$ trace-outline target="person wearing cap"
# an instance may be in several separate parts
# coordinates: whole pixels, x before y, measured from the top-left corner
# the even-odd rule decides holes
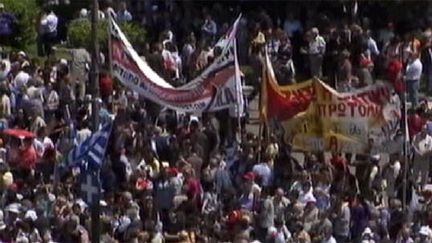
[[[15,31],[15,25],[17,24],[17,20],[14,14],[11,13],[6,11],[3,3],[0,3],[0,44],[3,45],[7,46],[11,44],[11,38]]]
[[[414,136],[412,143],[412,147],[414,151],[413,170],[413,180],[419,182],[423,185],[427,184],[429,179],[430,159],[432,151],[432,138],[427,132],[427,128],[424,124],[420,133]]]
[[[361,243],[375,243],[374,239],[373,238],[374,235],[372,231],[369,227],[366,227],[361,236]]]
[[[418,235],[419,235],[415,242],[422,243],[428,243],[432,242],[432,231],[429,226],[425,225],[423,227],[422,225],[418,233]]]
[[[325,53],[326,49],[326,43],[323,37],[319,35],[319,32],[318,28],[314,27],[308,32],[307,38],[308,36],[308,47],[307,49],[303,49],[300,51],[304,54],[307,54],[309,58],[310,74],[313,77],[321,78],[322,76],[322,69],[323,57]]]

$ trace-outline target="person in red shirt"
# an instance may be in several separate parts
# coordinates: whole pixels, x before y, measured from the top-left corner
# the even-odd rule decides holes
[[[17,178],[20,182],[20,180],[24,181],[28,181],[32,174],[32,172],[35,168],[37,159],[37,153],[33,145],[33,140],[32,138],[22,139],[22,143],[20,146],[18,150],[18,157],[15,170],[16,169]]]
[[[106,73],[104,73],[100,75],[99,83],[100,91],[101,96],[104,101],[106,101],[113,91],[113,81],[110,75]]]
[[[424,112],[424,110],[422,109],[413,110],[415,109],[409,109],[408,112],[407,123],[408,121],[408,129],[410,140],[417,134],[422,130],[422,128],[426,123],[426,121],[423,116]]]
[[[392,83],[397,94],[403,94],[401,93],[405,90],[404,83],[402,79],[402,73],[403,65],[402,63],[397,56],[393,56],[389,62],[387,68],[387,77],[390,83]]]

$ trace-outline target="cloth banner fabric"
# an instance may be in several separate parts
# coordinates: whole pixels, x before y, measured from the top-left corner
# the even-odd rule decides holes
[[[175,88],[158,75],[137,53],[133,48],[114,20],[110,21],[112,64],[113,75],[125,86],[135,91],[144,97],[158,104],[177,111],[194,113],[208,111],[215,111],[243,105],[243,96],[241,86],[240,71],[237,60],[235,36],[240,16],[236,21],[224,40],[225,45],[223,46],[221,55],[215,58],[214,62],[212,63],[197,77],[183,86]]]
[[[339,93],[318,79],[309,80],[301,83],[283,86],[278,85],[270,60],[266,54],[263,67],[263,81],[261,89],[260,115],[262,120],[267,121],[273,119],[281,123],[284,129],[285,142],[292,145],[294,149],[306,151],[328,151],[358,153],[369,153],[371,148],[381,152],[393,153],[401,151],[403,142],[403,134],[400,133],[401,105],[399,97],[393,94],[393,89],[390,83],[379,82],[353,92]]]
[[[339,93],[319,80],[312,81],[313,91],[313,98],[308,107],[305,111],[299,113],[291,119],[286,120],[282,122],[285,132],[285,140],[293,145],[294,148],[307,151],[328,151],[358,153],[368,153],[372,150],[379,152],[383,152],[392,153],[401,151],[403,141],[398,135],[400,130],[401,106],[399,98],[392,94],[392,88],[390,84],[379,82],[353,92]]]
[[[267,54],[266,54],[263,67],[260,105],[260,116],[263,121],[267,121],[270,119],[281,121],[291,118],[297,114],[306,110],[313,98],[313,91],[312,80],[305,81],[301,83],[283,86],[279,86],[277,82],[271,62]]]

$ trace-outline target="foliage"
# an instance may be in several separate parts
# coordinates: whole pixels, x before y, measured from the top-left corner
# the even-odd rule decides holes
[[[90,49],[91,43],[91,22],[87,19],[80,18],[71,21],[68,28],[68,42],[69,46],[73,48],[84,47]],[[142,27],[135,23],[131,22],[121,23],[120,27],[127,37],[131,43],[135,46],[140,46],[144,44],[145,40],[146,32]],[[101,50],[106,50],[108,45],[108,20],[102,20],[98,22],[97,33],[98,42]]]
[[[16,29],[12,43],[13,47],[21,49],[26,49],[26,47],[30,45],[34,45],[36,38],[36,31],[35,24],[38,19],[40,12],[41,12],[34,0],[2,0],[1,2],[3,3],[7,12],[14,14],[17,19]]]

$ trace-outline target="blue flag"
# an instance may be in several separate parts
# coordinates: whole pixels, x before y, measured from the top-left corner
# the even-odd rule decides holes
[[[103,125],[102,128],[88,138],[83,142],[73,147],[69,153],[67,159],[67,166],[73,166],[86,160],[89,168],[100,168],[104,159],[106,150],[108,143],[112,127],[112,122]]]

